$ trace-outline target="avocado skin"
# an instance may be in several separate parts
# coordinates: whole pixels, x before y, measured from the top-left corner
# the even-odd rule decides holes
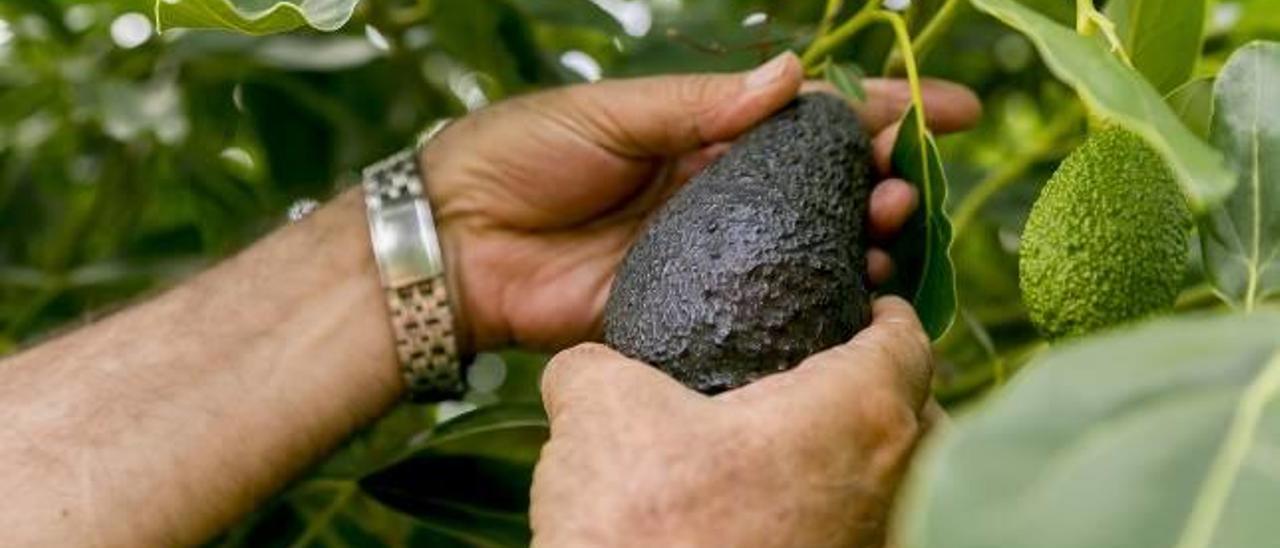
[[[709,394],[736,388],[769,374],[789,369],[811,354],[848,341],[871,317],[866,280],[864,228],[872,172],[870,143],[859,122],[843,100],[825,93],[802,95],[739,140],[724,156],[695,177],[660,209],[622,262],[604,313],[604,341],[627,356],[654,365],[690,388]]]
[[[1032,323],[1049,339],[1073,338],[1140,319],[1172,308],[1180,291],[1189,256],[1188,240],[1194,219],[1174,175],[1163,159],[1139,135],[1116,126],[1098,131],[1066,159],[1045,186],[1030,213],[1020,245],[1020,284]]]

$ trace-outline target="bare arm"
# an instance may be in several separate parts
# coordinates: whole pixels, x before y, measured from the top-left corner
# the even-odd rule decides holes
[[[155,299],[3,362],[0,370],[0,492],[7,493],[0,516],[0,544],[58,546],[95,544],[107,546],[182,545],[203,541],[334,446],[351,431],[393,405],[402,388],[358,194],[348,193],[300,224],[282,230],[238,256]]]

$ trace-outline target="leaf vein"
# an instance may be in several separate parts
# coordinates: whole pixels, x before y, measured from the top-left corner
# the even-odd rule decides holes
[[[1207,548],[1211,544],[1239,474],[1245,463],[1250,451],[1256,442],[1257,431],[1265,406],[1275,400],[1280,390],[1280,350],[1276,350],[1254,380],[1246,389],[1218,453],[1196,498],[1186,526],[1175,546],[1179,548]]]

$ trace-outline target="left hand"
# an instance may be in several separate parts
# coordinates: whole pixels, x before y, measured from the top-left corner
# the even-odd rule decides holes
[[[875,301],[872,323],[848,342],[808,358],[792,370],[770,375],[744,387],[709,397],[688,389],[660,371],[600,345],[585,344],[560,353],[549,362],[541,384],[552,431],[535,471],[530,514],[535,546],[575,547],[580,546],[746,546],[761,547],[882,546],[892,501],[918,440],[942,415],[928,393],[932,372],[929,342],[910,304],[894,296]]]
[[[476,351],[512,343],[554,350],[595,337],[617,265],[649,215],[676,189],[727,149],[727,144],[791,100],[802,87],[802,69],[794,55],[785,54],[749,73],[664,76],[576,85],[504,101],[459,120],[435,139],[424,152],[424,164],[454,289],[461,295],[462,330]],[[867,132],[875,136],[877,165],[887,166],[894,133],[892,126],[910,102],[909,88],[902,80],[867,80],[868,102],[856,106]],[[917,205],[915,188],[886,174],[870,198],[870,234],[882,242],[896,233]],[[930,123],[937,131],[950,131],[972,125],[981,109],[975,97],[963,87],[942,82],[925,82],[924,91]],[[872,281],[887,279],[892,265],[883,251],[871,250],[867,256]]]

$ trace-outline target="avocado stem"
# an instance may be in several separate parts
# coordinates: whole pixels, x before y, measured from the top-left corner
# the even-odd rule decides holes
[[[946,2],[914,39],[912,43],[912,49],[918,61],[922,61],[952,26],[969,4],[968,0],[946,0]],[[901,52],[895,50],[890,56],[885,65],[883,72],[886,76],[899,75],[905,70],[904,61]]]
[[[843,0],[827,0],[823,17],[819,25],[816,36],[820,37],[826,35],[839,12],[843,6]]]
[[[1088,37],[1095,35],[1096,31],[1101,31],[1112,52],[1129,68],[1134,68],[1133,64],[1125,49],[1123,41],[1118,36],[1114,23],[1095,8],[1092,0],[1077,0],[1076,29],[1080,35]]]
[[[816,74],[824,60],[824,56],[828,54],[874,21],[881,4],[881,0],[869,0],[858,12],[834,29],[828,32],[829,24],[824,28],[820,25],[819,34],[802,55],[802,61],[807,73],[811,75]],[[831,8],[830,2],[827,9]],[[840,6],[836,6],[837,12]]]
[[[917,128],[921,136],[929,134],[926,119],[926,113],[924,108],[922,91],[916,58],[913,49],[911,37],[904,20],[901,15],[893,12],[880,10],[870,14],[874,20],[887,23],[893,28],[897,44],[897,48],[903,57],[908,81],[912,96],[912,104],[917,111]],[[922,154],[926,154],[926,150],[923,146],[921,150]]]

